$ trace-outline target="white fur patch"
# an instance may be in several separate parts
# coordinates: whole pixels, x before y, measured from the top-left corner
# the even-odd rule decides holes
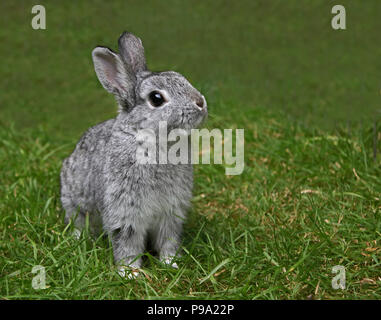
[[[81,230],[76,228],[74,228],[74,230],[72,234],[72,235],[75,239],[79,240],[79,239],[81,235]]]
[[[121,277],[131,279],[136,279],[139,275],[140,277],[139,269],[132,269],[128,267],[124,266],[120,266],[119,268],[118,266],[118,273]]]
[[[177,263],[173,262],[171,261],[173,261],[173,257],[164,257],[166,258],[162,258],[161,261],[165,264],[171,266],[173,268],[178,269],[178,267]]]

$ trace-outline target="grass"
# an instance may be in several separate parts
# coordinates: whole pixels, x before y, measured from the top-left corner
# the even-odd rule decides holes
[[[346,0],[347,31],[333,31],[330,25],[332,2],[323,0],[253,1],[153,1],[135,2],[119,1],[41,2],[47,9],[47,31],[35,31],[30,27],[32,0],[1,1],[0,41],[5,44],[1,49],[0,116],[0,294],[1,299],[196,299],[381,299],[380,259],[381,249],[380,156],[373,158],[373,120],[379,119],[380,100],[379,91],[380,49],[378,45],[381,2],[369,0],[366,6],[359,1]],[[241,176],[225,176],[223,165],[196,165],[193,207],[185,227],[182,258],[178,270],[168,269],[147,253],[145,257],[144,276],[134,280],[121,279],[116,272],[109,243],[105,238],[91,239],[85,235],[78,241],[71,237],[71,229],[65,227],[59,196],[59,172],[63,158],[69,155],[79,137],[89,126],[113,116],[116,108],[112,97],[101,88],[93,71],[90,52],[98,43],[115,49],[118,34],[125,29],[135,32],[144,41],[149,66],[154,70],[172,69],[182,73],[206,95],[209,107],[208,128],[245,128],[245,170]],[[48,287],[43,290],[32,289],[32,268],[37,265],[45,266]],[[337,265],[346,267],[346,290],[332,290],[332,268]],[[379,132],[376,141],[381,150]]]
[[[241,176],[225,176],[223,165],[197,165],[194,205],[185,228],[183,247],[184,253],[178,270],[165,268],[154,258],[147,253],[143,277],[129,281],[119,277],[113,264],[111,247],[104,238],[92,240],[85,236],[78,241],[70,236],[70,228],[65,228],[62,219],[63,214],[59,201],[59,170],[62,159],[74,144],[63,145],[47,136],[43,131],[28,135],[21,134],[10,128],[0,130],[1,200],[1,238],[0,242],[1,292],[3,299],[25,298],[76,299],[154,299],[162,298],[239,299],[341,299],[381,299],[380,259],[381,255],[380,234],[381,229],[379,163],[372,160],[372,128],[355,131],[349,137],[344,131],[329,135],[323,132],[284,122],[282,118],[267,111],[257,111],[257,121],[242,122],[245,128],[245,170]],[[48,288],[44,290],[33,290],[31,267],[41,264],[46,270]],[[346,290],[335,290],[331,288],[332,268],[335,264],[346,267]],[[222,121],[216,117],[210,120],[209,126],[218,128]]]

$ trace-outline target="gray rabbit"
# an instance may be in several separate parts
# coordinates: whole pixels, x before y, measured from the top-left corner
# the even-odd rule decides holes
[[[73,153],[64,160],[61,172],[61,201],[66,213],[65,222],[72,220],[79,230],[83,228],[88,213],[91,231],[98,232],[104,230],[111,237],[115,261],[120,268],[122,274],[128,270],[130,276],[131,270],[140,268],[142,262],[140,256],[143,252],[148,238],[164,263],[177,267],[173,259],[178,253],[183,223],[192,198],[193,173],[191,164],[141,164],[137,159],[136,153],[140,142],[137,138],[138,131],[145,128],[158,132],[159,122],[166,121],[168,129],[189,129],[198,127],[207,116],[207,105],[204,97],[180,74],[172,71],[154,72],[147,70],[143,46],[141,40],[129,32],[124,32],[118,40],[119,54],[105,47],[96,47],[92,53],[95,70],[99,80],[105,89],[116,97],[120,110],[116,117],[90,128],[80,139]]]

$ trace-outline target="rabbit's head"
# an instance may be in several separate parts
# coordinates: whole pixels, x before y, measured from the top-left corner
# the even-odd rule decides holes
[[[119,48],[119,55],[106,47],[96,47],[92,53],[96,73],[103,87],[109,92],[114,94],[120,106],[120,112],[128,114],[128,120],[142,128],[148,128],[157,129],[160,121],[165,121],[168,128],[176,128],[189,129],[197,127],[207,116],[207,105],[204,96],[197,90],[180,74],[174,71],[152,72],[147,69],[143,46],[140,39],[128,32],[124,32],[120,37],[118,42]]]

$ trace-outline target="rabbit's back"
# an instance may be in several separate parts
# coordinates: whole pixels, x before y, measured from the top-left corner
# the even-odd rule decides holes
[[[115,119],[111,119],[92,127],[85,132],[77,144],[72,154],[64,160],[61,172],[61,201],[66,212],[73,213],[79,210],[82,212],[90,212],[97,211],[97,193],[101,192],[96,187],[101,176],[105,148],[111,136]]]

